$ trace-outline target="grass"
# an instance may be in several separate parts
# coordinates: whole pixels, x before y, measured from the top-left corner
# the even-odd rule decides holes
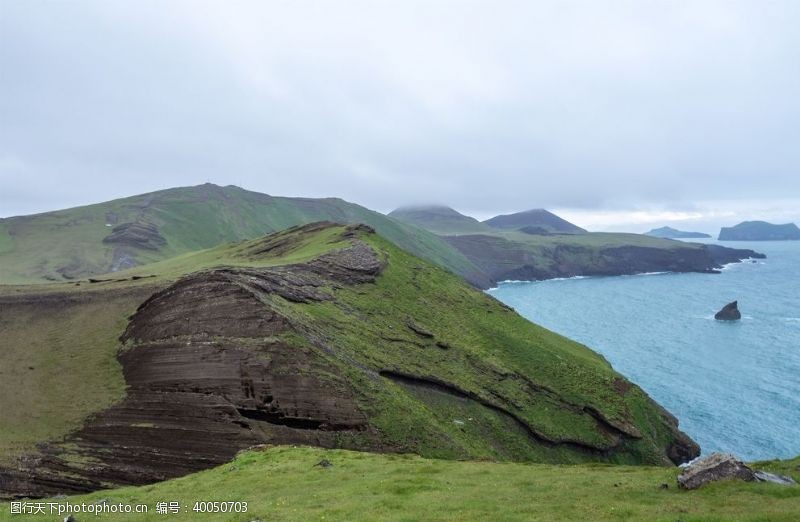
[[[151,291],[143,288],[113,292],[73,292],[72,296],[59,295],[3,305],[0,321],[0,410],[2,417],[0,424],[0,462],[7,462],[14,457],[33,450],[37,443],[58,438],[79,427],[88,415],[107,407],[124,396],[124,380],[116,356],[119,336],[127,324],[127,318]]]
[[[585,412],[589,408],[600,413],[605,419],[620,426],[636,425],[645,436],[609,459],[626,463],[663,463],[663,449],[672,436],[644,392],[634,386],[623,395],[615,387],[623,379],[602,357],[581,345],[531,323],[492,298],[467,286],[449,273],[411,257],[376,235],[366,238],[376,250],[384,252],[391,260],[377,284],[336,290],[337,301],[303,306],[300,312],[330,339],[331,343],[342,357],[363,361],[367,366],[439,378],[466,390],[474,390],[489,401],[503,403],[550,440],[567,440],[598,447],[609,447],[614,444],[597,426],[595,418]],[[494,418],[477,418],[465,428],[453,430],[453,421],[460,419],[457,400],[444,405],[441,398],[398,403],[403,394],[372,390],[377,424],[383,432],[405,442],[414,441],[413,451],[428,456],[458,458],[470,457],[509,458],[524,460],[574,462],[599,458],[564,448],[546,450],[529,444],[529,436],[519,432],[511,443],[513,429]],[[435,339],[454,348],[445,350],[435,347],[432,340],[423,349],[405,324],[410,318],[435,335]],[[483,441],[510,441],[500,447],[479,447]],[[452,451],[443,450],[442,439],[451,441]],[[550,394],[534,391],[536,386],[549,390]],[[513,376],[527,375],[529,382]],[[387,337],[401,340],[386,343]],[[515,453],[513,446],[525,448]]]
[[[99,517],[116,521],[201,520],[249,521],[254,520],[296,521],[315,520],[584,520],[607,521],[634,520],[663,521],[796,521],[800,510],[800,488],[759,483],[719,482],[691,492],[676,489],[678,469],[599,465],[554,465],[435,460],[409,455],[384,455],[300,447],[274,447],[241,453],[233,462],[197,474],[148,486],[123,488],[67,498],[70,503],[105,501],[110,504],[147,505],[150,513]],[[192,510],[196,501],[247,501],[247,514],[199,514]],[[767,469],[800,477],[797,460],[767,464]],[[161,515],[155,513],[156,502],[174,502],[182,506],[179,514]],[[0,520],[48,520],[41,516],[9,516],[9,503],[0,505]],[[334,465],[325,469],[317,465],[324,458]],[[92,520],[94,515],[78,516],[78,520]]]

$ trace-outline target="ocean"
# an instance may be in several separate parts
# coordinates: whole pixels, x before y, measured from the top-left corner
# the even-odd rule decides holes
[[[767,259],[727,265],[720,274],[648,274],[632,276],[576,278],[535,282],[506,282],[488,292],[532,321],[586,345],[603,355],[617,370],[636,383],[680,419],[680,428],[700,444],[703,454],[719,451],[729,452],[749,461],[800,456],[800,241],[779,242],[726,242],[721,245],[753,249],[767,255]],[[737,299],[743,318],[734,323],[716,321],[713,316],[723,305]]]

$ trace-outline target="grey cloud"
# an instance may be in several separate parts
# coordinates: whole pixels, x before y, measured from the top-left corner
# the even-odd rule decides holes
[[[342,197],[382,210],[420,201],[441,201],[477,215],[540,206],[579,210],[693,208],[696,202],[739,201],[746,208],[774,198],[800,198],[795,180],[800,164],[800,62],[796,58],[800,5],[795,2],[451,2],[89,2],[40,3],[0,0],[0,216],[87,203],[167,187],[205,182],[232,183],[271,194]]]

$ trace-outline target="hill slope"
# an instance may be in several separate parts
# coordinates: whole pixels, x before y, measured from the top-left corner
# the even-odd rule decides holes
[[[794,223],[780,224],[782,225],[768,223],[763,221],[746,221],[732,227],[723,227],[720,232],[718,239],[725,241],[757,241],[780,240],[800,240],[800,229]]]
[[[6,462],[0,477],[3,494],[35,496],[153,482],[198,471],[230,460],[237,451],[261,443],[291,443],[382,452],[410,452],[438,458],[483,458],[560,463],[594,461],[664,465],[686,461],[699,453],[696,444],[677,429],[677,421],[591,350],[535,325],[445,270],[411,256],[366,227],[320,223],[181,257],[119,274],[118,280],[6,289],[0,295],[5,321],[14,326],[14,335],[0,338],[0,369],[12,363],[21,369],[1,380],[0,460]],[[87,327],[75,314],[91,319],[98,340],[90,349],[67,341],[55,352],[51,341],[83,338]],[[41,324],[25,322],[25,317],[52,316],[41,342],[24,342],[25,350],[19,351],[20,339],[37,336]],[[79,357],[80,378],[59,379],[64,371],[58,361]],[[93,401],[44,400],[43,394],[81,397],[86,391]],[[17,423],[25,418],[27,429],[38,437],[20,436]],[[29,396],[27,410],[11,407],[21,395]],[[61,404],[66,410],[56,419],[44,412]],[[133,277],[144,268],[157,269],[152,278]],[[113,297],[119,304],[103,307]]]
[[[464,215],[447,206],[418,206],[398,208],[387,215],[403,222],[411,224],[439,235],[454,235],[474,233],[483,233],[492,232],[490,227],[469,216]]]
[[[116,271],[233,241],[252,238],[300,224],[324,220],[346,223],[366,223],[409,252],[445,267],[479,286],[487,286],[489,282],[463,255],[429,232],[395,221],[381,214],[336,198],[319,199],[275,197],[231,186],[221,187],[211,184],[170,189],[92,205],[34,215],[0,219],[0,283],[15,284],[71,280]]]
[[[585,233],[585,230],[544,209],[534,209],[512,214],[496,216],[482,222],[492,228],[508,230],[516,230],[527,229],[532,233],[539,229],[541,233],[574,234]]]

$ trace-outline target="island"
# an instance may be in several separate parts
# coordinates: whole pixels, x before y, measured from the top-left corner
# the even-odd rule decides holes
[[[665,225],[664,227],[653,229],[644,234],[648,236],[667,239],[678,239],[701,238],[711,238],[712,236],[708,234],[700,232],[694,232],[682,231]]]
[[[795,223],[779,224],[774,224],[763,221],[746,221],[732,227],[723,227],[720,232],[718,239],[722,241],[764,241],[787,240],[800,240],[800,230]]]

